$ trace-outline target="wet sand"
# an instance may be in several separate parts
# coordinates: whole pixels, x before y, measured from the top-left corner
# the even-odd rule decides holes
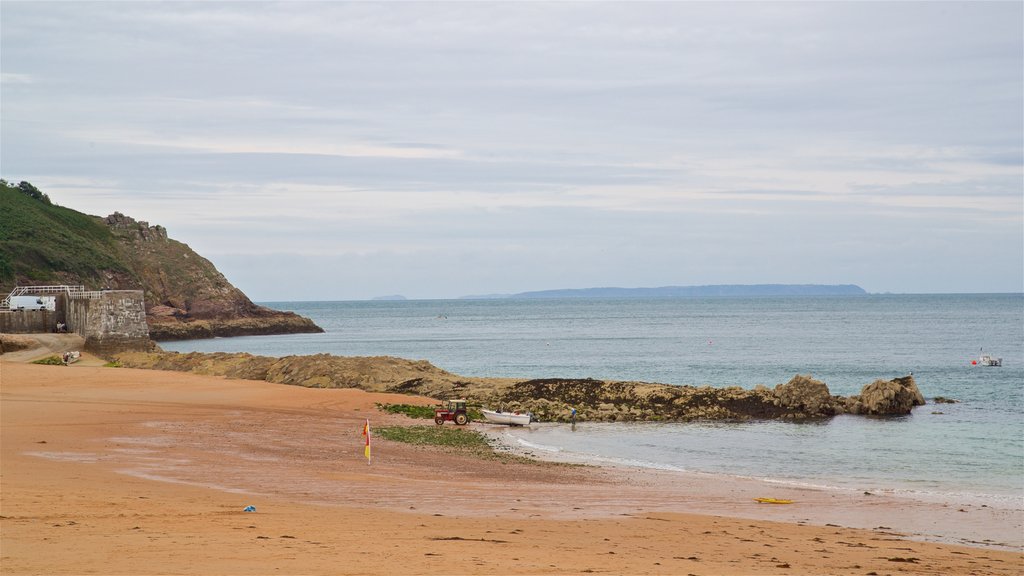
[[[67,367],[23,364],[0,357],[0,574],[552,574],[1019,574],[1024,572],[1020,513],[769,485],[751,481],[652,471],[486,460],[374,439],[372,465],[363,458],[361,425],[368,416],[373,426],[415,422],[376,411],[375,402],[432,403],[428,400],[348,390],[313,389],[179,373],[97,367],[85,362]],[[795,499],[791,506],[755,504],[757,495]],[[971,545],[925,542],[921,539],[975,542]]]

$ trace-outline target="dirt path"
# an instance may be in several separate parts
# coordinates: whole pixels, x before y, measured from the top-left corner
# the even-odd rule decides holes
[[[6,340],[29,341],[34,343],[33,347],[0,355],[0,362],[11,362],[26,363],[54,355],[58,356],[65,352],[80,351],[84,348],[85,341],[83,337],[74,333],[36,333],[38,334],[0,335]],[[92,355],[83,352],[79,361],[71,366],[102,366],[106,361]]]

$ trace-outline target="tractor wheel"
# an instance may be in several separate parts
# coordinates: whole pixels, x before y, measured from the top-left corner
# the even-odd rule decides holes
[[[460,413],[455,416],[455,423],[458,425],[463,425],[467,424],[468,420],[468,418],[466,414],[464,414]]]
[[[444,421],[445,421],[443,417],[439,416],[436,416],[434,420],[437,425],[443,425]]]

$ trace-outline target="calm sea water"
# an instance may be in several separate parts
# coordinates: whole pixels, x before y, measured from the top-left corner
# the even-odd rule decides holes
[[[853,395],[869,382],[913,373],[925,398],[945,395],[961,403],[919,406],[911,416],[884,419],[844,416],[817,423],[752,422],[748,423],[580,424],[574,432],[568,426],[539,424],[512,433],[518,442],[565,458],[745,476],[845,490],[871,490],[972,501],[1019,509],[1024,507],[1024,295],[914,295],[796,298],[628,300],[609,299],[400,301],[396,302],[273,302],[264,304],[310,317],[326,330],[326,334],[248,337],[164,343],[164,349],[182,351],[241,351],[274,356],[321,353],[358,356],[385,355],[427,360],[449,371],[468,376],[579,377],[717,386],[773,386],[801,373],[823,380],[834,394]],[[1003,358],[1003,367],[971,366],[981,350]]]

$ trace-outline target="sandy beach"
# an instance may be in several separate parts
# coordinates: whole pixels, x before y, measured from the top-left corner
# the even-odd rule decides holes
[[[0,571],[4,574],[778,574],[1021,574],[1024,569],[1020,512],[911,501],[873,495],[850,495],[700,475],[483,459],[374,439],[372,464],[363,457],[362,423],[369,417],[373,426],[421,423],[378,411],[375,403],[433,403],[430,399],[338,389],[315,389],[180,373],[103,367],[90,359],[68,367],[25,364],[0,355],[0,406],[2,425]],[[793,505],[775,506],[753,502],[759,496],[794,499]]]

